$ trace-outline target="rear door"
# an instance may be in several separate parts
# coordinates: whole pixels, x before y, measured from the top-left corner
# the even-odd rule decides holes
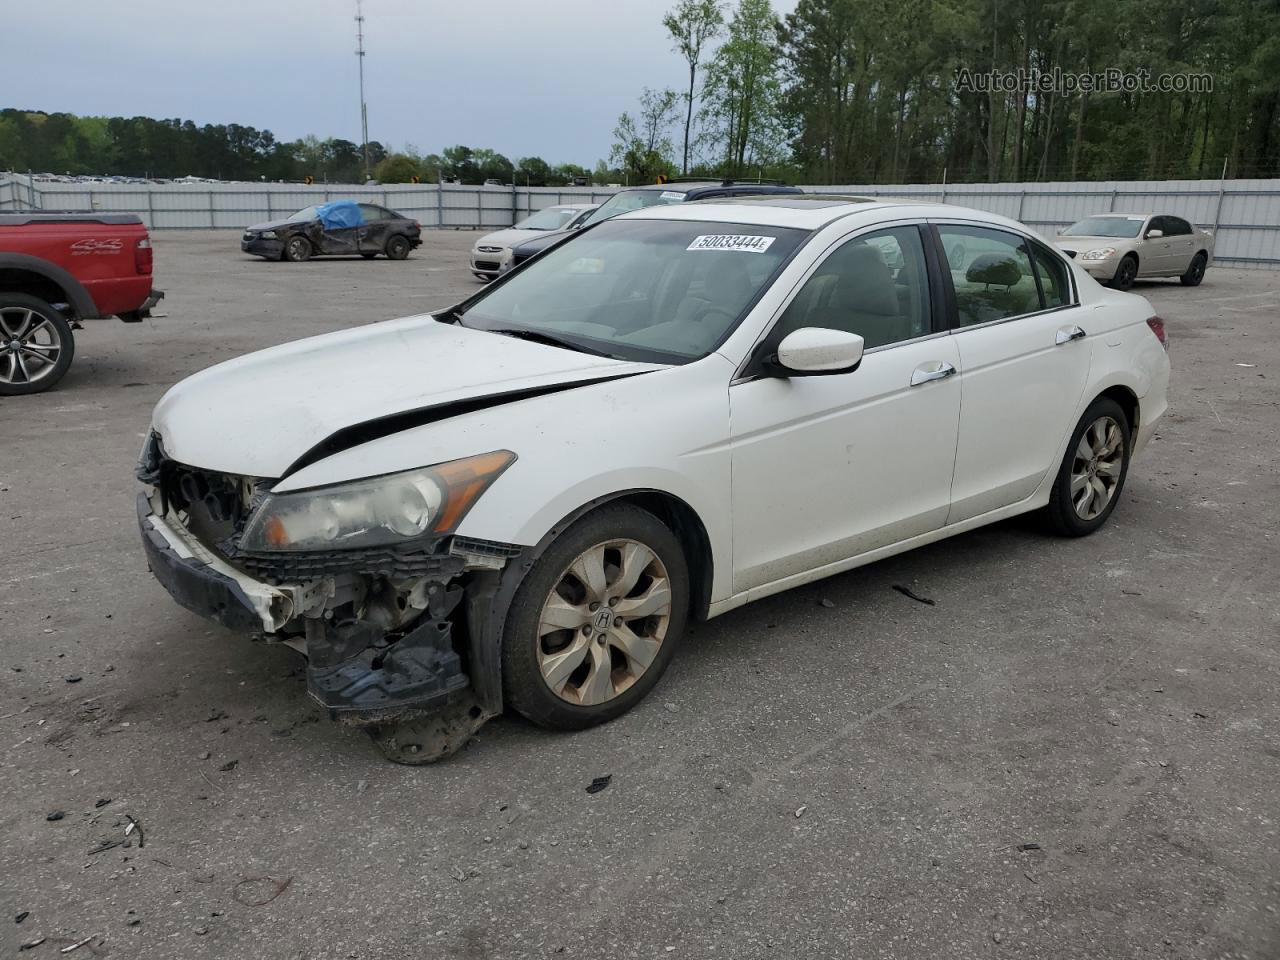
[[[1172,216],[1165,216],[1170,229],[1170,263],[1169,270],[1180,274],[1186,272],[1196,251],[1196,240],[1191,224],[1183,218]]]
[[[1058,462],[1088,376],[1092,351],[1087,341],[1089,323],[1077,301],[1066,262],[1037,240],[1009,231],[961,223],[935,222],[936,236],[949,287],[951,323],[963,370],[960,421],[948,524],[956,523],[1026,499],[1036,491],[1048,470]]]
[[[358,231],[359,252],[383,252],[392,227],[396,220],[393,214],[384,208],[373,204],[362,203],[358,205],[365,221]]]

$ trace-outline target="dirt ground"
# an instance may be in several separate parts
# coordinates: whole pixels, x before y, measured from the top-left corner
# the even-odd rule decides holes
[[[1048,538],[1027,520],[999,524],[749,606],[697,628],[654,696],[620,721],[578,735],[549,734],[512,717],[495,720],[452,762],[420,769],[387,764],[362,734],[331,725],[306,697],[296,653],[246,642],[179,609],[147,573],[135,526],[133,469],[153,405],[172,382],[213,363],[270,344],[447,304],[475,287],[464,265],[474,233],[432,233],[409,261],[268,263],[240,256],[234,232],[159,232],[154,238],[163,316],[138,326],[92,321],[78,338],[76,363],[60,388],[45,395],[0,400],[0,866],[5,950],[46,937],[22,956],[40,960],[91,936],[71,957],[164,958],[757,958],[1280,958],[1280,541],[1280,273],[1213,268],[1197,290],[1162,281],[1138,285],[1169,323],[1174,369],[1171,409],[1148,452],[1135,463],[1120,508],[1100,535],[1077,541]],[[897,583],[937,602],[925,606],[892,589]],[[608,789],[588,795],[591,779],[608,774]]]

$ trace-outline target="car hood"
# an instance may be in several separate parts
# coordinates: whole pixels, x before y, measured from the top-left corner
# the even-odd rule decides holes
[[[267,230],[276,230],[308,222],[304,221],[277,220],[275,221],[266,222],[251,225],[245,228],[246,231],[260,232]]]
[[[528,255],[545,249],[559,240],[576,231],[563,229],[552,231],[539,231],[536,236],[531,237],[518,244],[520,253]]]
[[[1114,247],[1118,249],[1132,245],[1137,238],[1081,236],[1058,236],[1053,242],[1058,248],[1074,252],[1080,252],[1101,247]]]
[[[516,392],[568,385],[659,369],[661,365],[621,361],[441,323],[425,315],[375,324],[277,346],[210,367],[178,383],[163,396],[154,412],[152,426],[159,433],[165,456],[190,466],[237,475],[278,478],[318,445],[346,428],[434,407],[433,416],[449,414],[447,405]],[[430,451],[424,451],[424,463],[431,462]]]
[[[526,240],[546,234],[549,231],[539,230],[509,228],[486,235],[475,242],[474,247],[487,246],[494,246],[509,247]]]

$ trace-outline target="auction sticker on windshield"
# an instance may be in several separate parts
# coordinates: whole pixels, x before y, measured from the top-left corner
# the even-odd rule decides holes
[[[664,191],[660,194],[660,198],[664,200],[675,201],[683,201],[687,197],[685,193],[673,191]]]
[[[691,251],[698,250],[733,251],[759,253],[765,252],[776,238],[769,236],[739,235],[698,235],[689,245],[686,249]]]

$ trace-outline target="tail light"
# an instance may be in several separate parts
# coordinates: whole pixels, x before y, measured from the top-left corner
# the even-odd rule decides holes
[[[138,275],[148,275],[152,273],[153,267],[153,251],[149,237],[144,237],[138,241],[134,251],[135,269]]]
[[[1165,326],[1163,319],[1158,316],[1151,316],[1146,322],[1152,332],[1165,350],[1167,352],[1169,348],[1169,341]]]

